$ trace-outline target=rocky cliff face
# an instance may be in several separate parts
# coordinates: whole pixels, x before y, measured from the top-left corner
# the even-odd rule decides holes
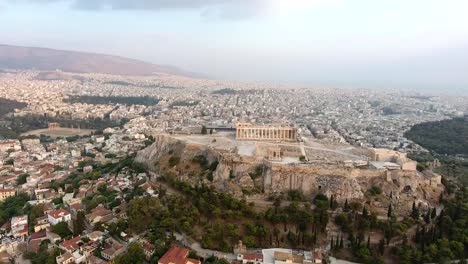
[[[383,203],[388,202],[388,196],[398,200],[405,206],[410,206],[414,200],[423,204],[433,205],[437,203],[438,198],[443,186],[416,172],[349,168],[323,164],[309,164],[295,165],[274,163],[249,157],[238,156],[234,153],[219,151],[200,145],[188,144],[168,136],[157,136],[154,144],[138,153],[136,161],[146,164],[150,169],[156,172],[170,174],[177,178],[194,184],[202,182],[212,185],[218,190],[231,193],[237,196],[242,196],[245,190],[261,190],[265,196],[274,193],[285,193],[290,190],[299,190],[307,197],[312,197],[318,193],[323,193],[329,197],[333,194],[338,201],[351,200],[366,200],[370,203],[379,203],[376,198],[369,197],[368,191],[371,187],[376,186],[383,190],[382,197],[387,197]],[[217,166],[210,171],[201,171],[199,167],[193,165],[196,156],[203,156],[210,165],[216,161]],[[169,157],[178,157],[181,161],[173,167],[167,165]],[[211,173],[211,177],[204,177]]]
[[[151,145],[143,150],[139,151],[135,159],[136,162],[142,163],[148,166],[148,168],[154,170],[156,166],[155,162],[159,161],[162,158],[168,155],[174,155],[172,154],[180,155],[186,147],[185,143],[163,135],[159,135],[155,137],[155,142]]]

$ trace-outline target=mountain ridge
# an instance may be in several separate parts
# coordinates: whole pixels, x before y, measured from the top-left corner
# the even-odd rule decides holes
[[[0,68],[11,69],[26,70],[33,69],[43,71],[50,71],[61,70],[65,72],[80,73],[98,73],[115,75],[138,76],[148,76],[160,74],[166,74],[197,78],[201,77],[201,75],[183,70],[174,66],[154,64],[140,60],[114,55],[86,52],[37,47],[28,47],[4,44],[0,44]]]

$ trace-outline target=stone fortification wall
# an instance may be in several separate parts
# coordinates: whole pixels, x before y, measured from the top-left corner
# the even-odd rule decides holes
[[[370,169],[348,168],[337,166],[305,165],[301,165],[269,164],[268,169],[265,174],[264,187],[265,191],[272,192],[286,192],[290,190],[300,190],[306,195],[311,195],[320,192],[331,195],[334,194],[339,200],[344,199],[362,198],[367,190],[372,186],[371,182],[379,181],[395,183],[402,188],[408,186],[413,190],[416,190],[420,184],[429,184],[425,181],[414,171],[404,171],[398,170],[392,171],[381,169]]]

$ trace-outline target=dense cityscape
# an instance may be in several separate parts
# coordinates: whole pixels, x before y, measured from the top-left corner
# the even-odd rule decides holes
[[[381,261],[378,254],[388,257],[386,249],[401,239],[399,233],[388,233],[383,225],[390,224],[411,226],[405,215],[408,210],[411,221],[425,221],[430,225],[443,209],[435,200],[419,197],[416,191],[406,198],[375,182],[364,194],[349,190],[333,190],[338,183],[321,180],[316,193],[307,193],[308,188],[284,190],[266,182],[265,168],[258,170],[258,159],[264,159],[262,166],[284,169],[301,163],[312,168],[329,164],[326,170],[333,171],[335,167],[356,168],[360,175],[368,171],[393,171],[393,177],[415,177],[410,185],[430,186],[437,195],[440,191],[440,176],[428,169],[439,167],[436,159],[420,171],[405,156],[429,151],[406,137],[405,133],[417,124],[464,117],[467,98],[423,95],[411,92],[391,91],[347,90],[331,88],[308,88],[216,81],[167,75],[148,77],[127,77],[99,74],[74,74],[62,72],[11,71],[0,73],[0,98],[5,101],[0,123],[0,210],[1,261],[23,263],[141,263],[145,262],[158,263],[317,263],[328,262],[331,256],[350,258],[345,254],[334,253],[344,247],[362,250],[355,253],[363,261]],[[291,124],[298,132],[297,143],[286,144],[276,140],[276,148],[256,142],[252,152],[249,143],[232,139],[239,122],[255,124]],[[232,166],[227,178],[243,187],[240,193],[233,187],[226,188],[228,196],[218,192],[221,185],[225,186],[221,170],[226,159],[234,155],[246,160],[255,157],[253,171],[246,175]],[[187,148],[176,156],[180,142],[204,145],[193,156]],[[355,225],[367,225],[353,238],[353,228],[346,218],[350,209],[357,218]],[[236,220],[227,222],[226,234],[218,236],[222,226],[208,223],[220,217]],[[272,209],[279,214],[283,211],[291,217],[278,222],[284,224],[284,230],[278,230]],[[199,164],[198,173],[206,178],[193,185],[191,177],[193,164]],[[193,207],[184,209],[184,197],[190,193],[196,196]],[[377,198],[369,205],[361,206],[361,200],[382,195],[388,198]],[[213,201],[214,207],[204,208],[203,198]],[[451,248],[456,256],[462,256],[464,249]],[[211,150],[221,151],[220,158],[212,158]],[[416,196],[419,204],[406,210]],[[376,247],[380,253],[360,252]],[[161,152],[157,160],[147,152]],[[229,155],[224,153],[231,143],[236,150],[229,148]],[[392,195],[402,196],[392,203]],[[190,224],[203,230],[191,230]],[[161,165],[166,158],[168,167]],[[368,148],[372,154],[363,154]]]
[[[347,0],[0,0],[0,264],[419,264],[468,264],[468,0],[395,0],[389,1]]]

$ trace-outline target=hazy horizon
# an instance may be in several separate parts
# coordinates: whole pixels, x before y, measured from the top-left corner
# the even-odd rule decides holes
[[[390,88],[438,93],[468,94],[468,19],[465,15],[468,5],[467,1],[418,0],[412,1],[328,0],[153,0],[124,1],[118,0],[0,0],[1,43],[5,44],[93,52],[123,56],[160,64],[176,66],[188,71],[197,72],[213,79],[264,82],[285,84],[326,85],[339,87]]]

